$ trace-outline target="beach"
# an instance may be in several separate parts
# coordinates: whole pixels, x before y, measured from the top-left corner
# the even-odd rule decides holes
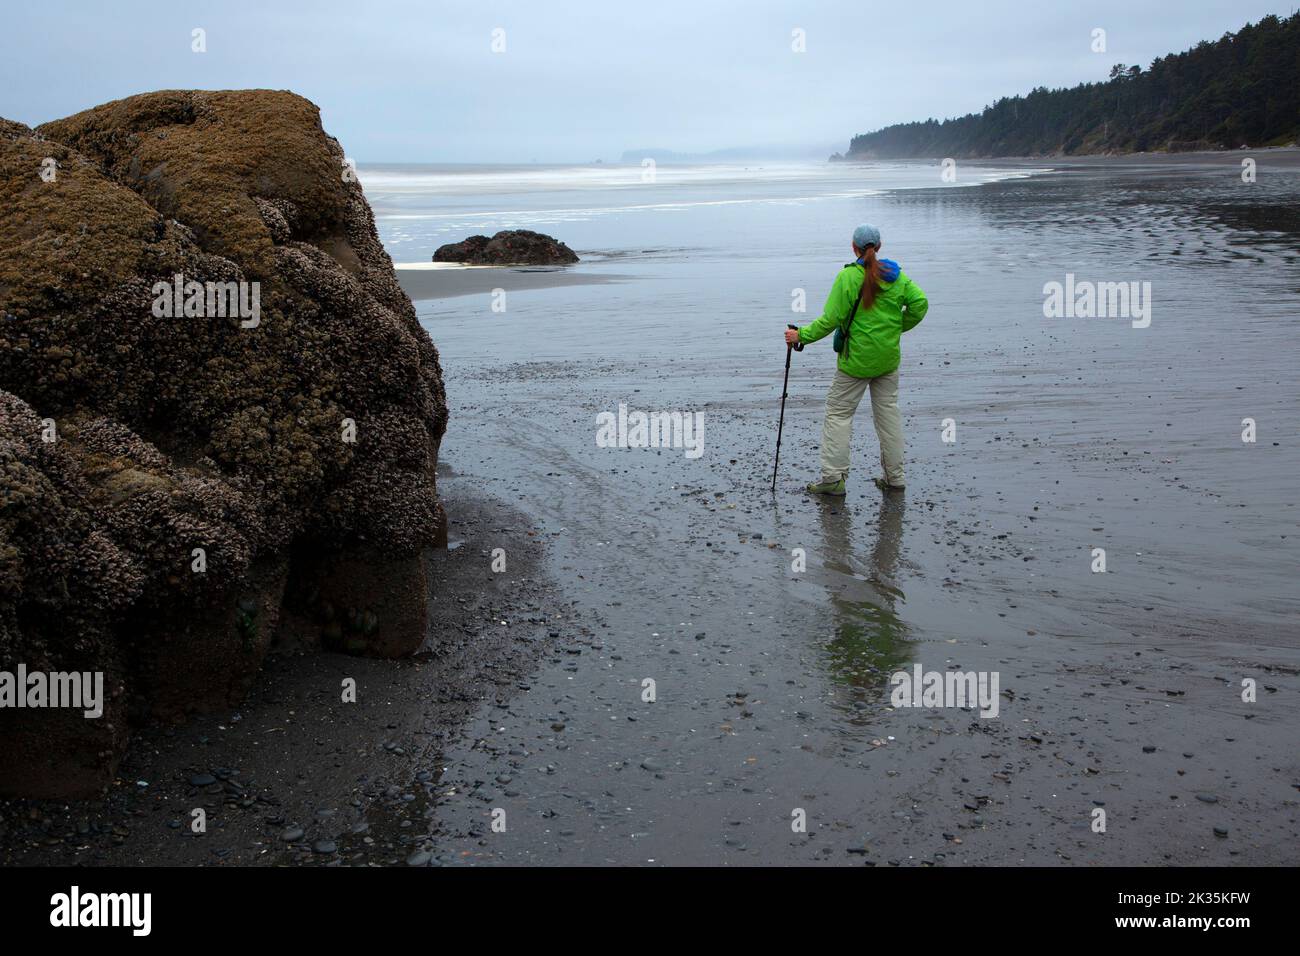
[[[447,357],[453,421],[443,453],[480,485],[530,512],[550,536],[554,567],[602,622],[595,645],[557,654],[532,691],[472,724],[447,760],[462,782],[442,816],[476,858],[514,862],[812,863],[1294,863],[1297,766],[1290,744],[1300,647],[1291,569],[1295,566],[1294,292],[1298,276],[1295,151],[1261,152],[1258,182],[1243,184],[1237,154],[981,164],[1036,172],[965,188],[901,189],[855,199],[811,199],[759,219],[731,206],[716,246],[698,249],[710,231],[683,210],[695,248],[618,256],[618,270],[640,280],[519,295],[502,321],[513,341],[483,357],[471,299],[423,304],[420,314]],[[785,241],[861,218],[882,225],[885,249],[930,296],[931,314],[904,340],[901,397],[908,447],[908,492],[888,503],[868,483],[877,451],[865,407],[858,413],[849,496],[843,504],[810,500],[799,489],[815,475],[822,403],[833,367],[828,340],[794,356],[777,494],[768,491],[783,355],[775,333],[817,314],[845,240]],[[888,708],[889,674],[913,665],[1000,673],[1000,716]],[[692,461],[679,449],[599,449],[593,439],[597,414],[630,408],[705,412],[704,456]],[[1150,325],[1123,318],[1045,318],[1043,285],[1067,277],[1152,283]],[[481,846],[470,837],[484,820],[479,798],[523,805],[551,827]],[[496,778],[541,775],[515,798]],[[791,289],[807,288],[808,315],[790,313]],[[810,837],[791,832],[791,812],[807,809]],[[1242,443],[1242,418],[1256,420],[1258,441]],[[645,678],[656,680],[657,703],[640,701]],[[1257,681],[1257,702],[1242,702],[1243,679]],[[793,550],[806,552],[808,571],[791,571]],[[1094,833],[1094,809],[1106,810],[1108,830]],[[1106,572],[1094,572],[1094,548],[1106,549]],[[944,420],[955,421],[956,442],[943,442]],[[625,215],[617,225],[634,234],[643,223]]]
[[[412,664],[397,666],[335,655],[276,657],[237,717],[196,717],[179,730],[150,729],[128,757],[115,795],[96,811],[47,809],[47,822],[6,821],[5,862],[660,864],[997,865],[1296,864],[1300,775],[1293,730],[1300,715],[1300,604],[1295,593],[1297,506],[1296,290],[1300,288],[1300,162],[1295,151],[1267,151],[1248,185],[1236,154],[959,164],[950,184],[935,164],[684,171],[644,185],[630,173],[551,172],[512,192],[512,168],[460,183],[447,171],[361,171],[383,243],[441,356],[450,416],[438,463],[451,547],[433,566],[429,644]],[[884,249],[929,296],[930,313],[903,341],[900,400],[907,442],[907,492],[886,499],[871,484],[878,452],[866,405],[857,414],[847,499],[812,499],[823,405],[834,366],[828,338],[793,356],[776,493],[771,486],[786,325],[815,319],[859,220],[881,226]],[[442,243],[501,228],[541,228],[570,244],[584,261],[564,269],[412,269]],[[891,706],[892,675],[925,671],[997,674],[997,709]],[[701,447],[601,447],[598,418],[624,411],[702,416]],[[1146,316],[1045,316],[1046,284],[1149,282]],[[193,840],[180,825],[197,799],[218,808],[219,839]],[[362,676],[362,712],[336,705],[339,678]]]

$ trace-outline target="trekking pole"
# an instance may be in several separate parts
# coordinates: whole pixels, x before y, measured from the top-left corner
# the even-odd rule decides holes
[[[779,465],[779,455],[784,415],[784,409],[788,391],[788,379],[791,361],[791,351],[803,351],[803,343],[793,345],[787,344],[787,350],[780,415],[772,484],[772,493],[776,492],[777,472]],[[788,328],[797,329],[797,325],[789,324]]]

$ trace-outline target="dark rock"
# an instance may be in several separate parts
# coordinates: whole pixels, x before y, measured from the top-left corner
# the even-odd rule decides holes
[[[105,672],[105,714],[94,721],[51,708],[0,712],[0,793],[52,797],[93,796],[110,784],[127,740],[127,714],[177,719],[191,711],[229,710],[245,693],[274,639],[315,643],[336,624],[344,648],[385,655],[407,654],[425,635],[426,549],[445,541],[446,519],[437,497],[433,471],[448,415],[438,354],[401,290],[359,185],[344,174],[343,148],[323,131],[316,106],[286,91],[171,91],[130,97],[33,129],[0,119],[0,511],[0,659],[36,669]],[[159,317],[155,286],[179,274],[186,282],[259,284],[260,312],[250,327],[243,316]],[[51,183],[32,173],[47,156],[59,163]],[[381,554],[383,582],[357,575]],[[194,548],[205,551],[206,571],[192,570]],[[343,439],[344,419],[355,423],[355,443]],[[58,440],[45,441],[52,419]]]
[[[451,262],[490,265],[516,265],[569,264],[579,262],[579,257],[564,243],[543,234],[528,230],[504,230],[489,238],[483,235],[472,236],[461,242],[444,245],[437,249],[432,258],[434,262]]]

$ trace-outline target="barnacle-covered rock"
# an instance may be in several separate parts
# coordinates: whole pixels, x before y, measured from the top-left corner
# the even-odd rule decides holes
[[[329,615],[298,614],[326,644],[369,653],[408,654],[424,638],[425,551],[446,536],[433,473],[448,413],[437,351],[421,328],[376,234],[372,213],[338,143],[322,130],[316,106],[292,93],[271,91],[166,91],[120,100],[35,128],[0,119],[0,668],[105,669],[111,673],[113,720],[74,720],[0,710],[0,792],[80,794],[109,782],[125,736],[123,712],[169,717],[233,705],[247,689],[284,617],[281,606],[326,607],[352,625],[352,640],[336,641]],[[58,760],[66,758],[66,786],[59,790]],[[382,574],[361,570],[382,556]]]
[[[528,230],[503,230],[490,237],[483,235],[473,235],[460,242],[439,246],[432,256],[433,262],[451,262],[486,265],[520,265],[571,264],[579,261],[579,257],[564,243],[547,235]]]

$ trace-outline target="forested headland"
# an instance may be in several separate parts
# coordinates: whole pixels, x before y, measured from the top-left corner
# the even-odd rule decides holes
[[[1180,151],[1290,145],[1300,138],[1300,12],[1284,18],[1270,15],[1214,42],[1204,41],[1187,51],[1158,58],[1147,68],[1115,64],[1107,81],[1080,84],[1068,89],[1035,88],[1026,95],[1002,98],[978,113],[942,121],[928,120],[891,126],[852,137],[847,158],[978,157]]]

